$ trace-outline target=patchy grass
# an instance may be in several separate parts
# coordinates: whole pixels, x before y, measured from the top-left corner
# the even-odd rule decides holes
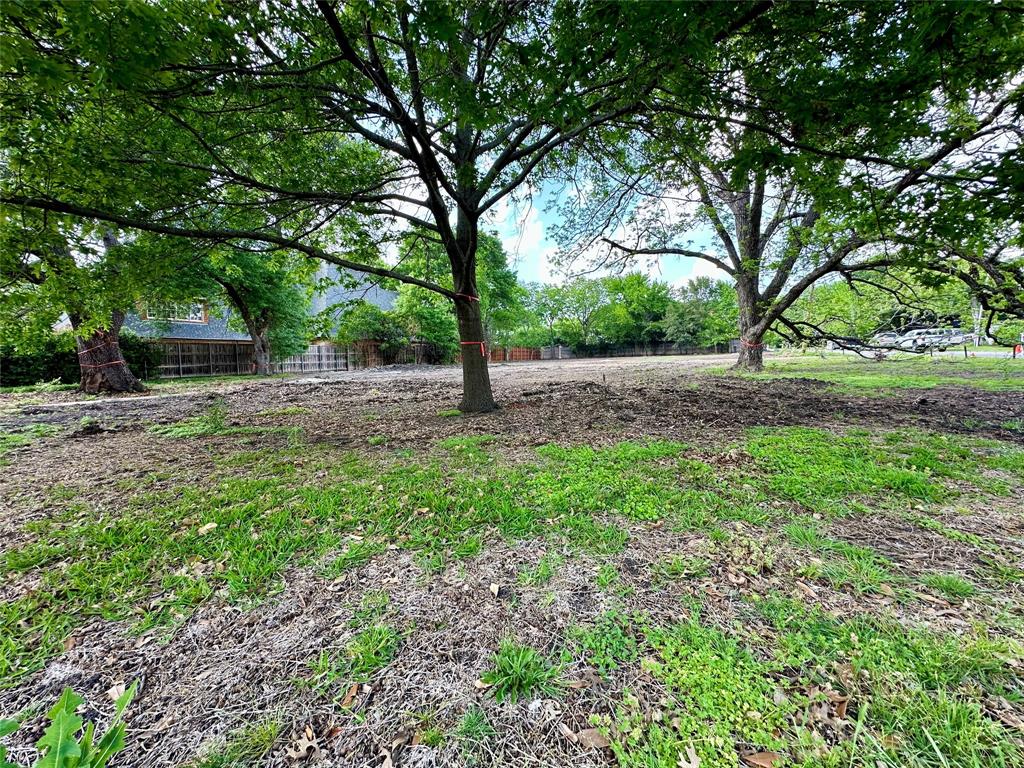
[[[43,381],[28,385],[4,386],[0,387],[0,394],[19,394],[46,393],[58,391],[70,391],[78,389],[79,384],[75,383],[64,383],[57,379],[50,381]]]
[[[766,364],[763,373],[742,375],[759,379],[812,378],[831,383],[842,391],[864,395],[883,395],[897,389],[930,389],[943,386],[968,386],[986,390],[1011,392],[1024,391],[1024,362],[1005,358],[974,357],[965,359],[961,356],[945,355],[934,357],[901,353],[891,359],[880,362],[853,355],[811,355],[775,358]]]
[[[636,661],[638,657],[638,645],[634,629],[634,621],[628,616],[616,610],[612,610],[600,615],[592,625],[575,627],[570,633],[570,637],[579,647],[586,661],[605,675],[624,665]]]
[[[545,585],[551,581],[562,562],[562,558],[557,553],[545,553],[534,566],[521,568],[518,578],[518,584],[529,587],[536,587]]]
[[[465,751],[470,751],[474,750],[496,736],[496,731],[490,723],[485,712],[480,707],[474,706],[467,710],[460,720],[453,734],[455,738]]]
[[[908,630],[890,621],[863,616],[840,621],[785,599],[772,598],[756,602],[757,609],[780,633],[774,650],[776,662],[787,668],[805,668],[804,679],[845,693],[856,701],[863,739],[845,739],[833,748],[838,754],[888,766],[1013,766],[1024,756],[1006,727],[986,715],[979,703],[986,696],[1015,696],[1019,681],[1005,661],[1021,652],[1020,646],[980,633],[961,638],[935,635],[923,630]]]
[[[279,408],[262,410],[256,413],[256,416],[263,417],[282,417],[304,415],[311,413],[309,408],[301,406],[288,406]]]
[[[48,514],[28,516],[0,557],[5,600],[0,606],[0,686],[27,685],[26,676],[74,642],[81,627],[113,621],[168,637],[203,603],[250,609],[280,591],[290,568],[306,568],[299,582],[313,597],[309,621],[325,615],[338,637],[292,656],[284,694],[299,712],[314,711],[313,726],[348,728],[340,742],[407,731],[442,759],[484,764],[529,731],[543,748],[580,750],[552,720],[538,738],[534,699],[556,699],[573,731],[594,725],[606,735],[617,763],[628,768],[676,768],[695,757],[704,765],[739,768],[751,753],[778,753],[777,767],[1010,768],[1023,763],[1008,715],[1024,710],[1020,677],[1019,563],[1014,550],[965,515],[962,529],[952,507],[1008,510],[1024,476],[1024,452],[1008,443],[906,430],[879,432],[784,427],[751,429],[725,450],[661,440],[634,440],[606,446],[541,445],[528,453],[502,435],[454,435],[427,446],[404,440],[392,423],[379,425],[403,450],[366,450],[374,436],[363,433],[352,452],[335,445],[201,439],[238,430],[216,406],[210,412],[177,425],[175,450],[219,449],[202,481],[173,486],[173,465],[119,479],[116,502],[92,489],[56,484],[42,497]],[[887,547],[871,538],[870,523],[899,520],[899,534],[937,540],[977,558],[975,584],[928,561],[901,558],[914,545]],[[211,767],[275,761],[283,752],[277,720],[259,721],[199,758]],[[444,702],[386,699],[429,689],[430,674],[443,665],[445,685],[465,685],[464,697],[444,691]],[[337,700],[354,682],[371,685],[374,710],[362,700],[340,711]],[[435,650],[425,634],[451,627],[454,647]],[[504,584],[500,600],[486,592],[490,579]],[[928,590],[953,602],[943,606],[914,590]],[[480,669],[488,692],[472,687]],[[551,753],[567,765],[577,752]],[[379,711],[404,712],[382,724]],[[459,610],[482,612],[463,623]]]
[[[695,617],[668,627],[650,627],[645,630],[645,641],[652,654],[644,658],[643,668],[664,687],[666,695],[659,703],[661,708],[658,716],[652,723],[638,699],[633,694],[625,694],[613,718],[604,722],[614,736],[612,747],[621,766],[673,766],[692,748],[702,763],[716,766],[739,765],[734,744],[738,742],[769,750],[782,750],[786,744],[778,735],[785,725],[789,708],[773,705],[774,682],[769,665],[759,661],[736,641],[718,630],[704,625]]]
[[[934,573],[921,576],[921,581],[925,586],[954,600],[968,598],[974,596],[977,591],[973,584],[960,576],[950,573]]]
[[[512,701],[536,695],[549,696],[556,695],[560,689],[558,679],[561,670],[549,661],[543,654],[532,648],[518,644],[511,640],[504,640],[492,658],[492,667],[482,675],[481,680],[489,687],[498,701]]]
[[[478,554],[490,535],[560,542],[581,552],[604,556],[622,552],[630,536],[624,522],[665,521],[678,530],[702,529],[728,540],[715,526],[740,521],[758,525],[778,515],[772,498],[795,500],[812,511],[850,513],[867,503],[884,507],[896,500],[927,502],[945,498],[950,492],[940,481],[943,474],[961,477],[977,465],[1018,467],[1022,451],[982,448],[936,452],[909,460],[898,452],[885,452],[866,433],[837,436],[822,429],[753,430],[746,446],[760,473],[741,486],[726,473],[715,475],[709,465],[685,457],[686,446],[671,442],[623,443],[605,448],[541,446],[535,463],[498,463],[490,451],[493,436],[457,437],[440,442],[434,457],[364,457],[301,445],[269,451],[241,452],[220,462],[221,469],[208,486],[186,486],[173,493],[134,489],[117,512],[94,509],[77,500],[68,500],[66,511],[34,526],[30,539],[0,554],[0,564],[10,580],[37,579],[37,586],[0,606],[0,680],[10,680],[37,667],[58,650],[76,626],[92,617],[132,621],[139,630],[181,622],[197,604],[214,596],[248,605],[277,589],[282,570],[290,565],[316,562],[335,552],[322,571],[329,579],[362,564],[390,545],[417,552],[426,573]],[[801,544],[833,555],[821,574],[835,584],[870,592],[892,582],[884,558],[839,543],[813,539]],[[702,563],[682,560],[661,563],[660,578],[699,576]],[[216,408],[188,426],[197,433],[208,434],[224,429],[224,413]],[[523,580],[544,584],[557,564],[550,559]],[[908,434],[900,451],[932,445]],[[601,570],[596,583],[611,589],[614,572]],[[769,555],[750,552],[743,568]]]
[[[60,430],[55,426],[44,424],[35,424],[23,428],[10,431],[0,430],[0,466],[6,463],[8,454],[17,448],[28,445],[37,439],[54,435]]]
[[[232,733],[224,745],[208,752],[194,764],[195,768],[241,768],[258,763],[271,751],[282,731],[281,721],[271,719],[261,721],[244,727]]]

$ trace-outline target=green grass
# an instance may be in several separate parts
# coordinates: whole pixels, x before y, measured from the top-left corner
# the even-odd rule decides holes
[[[396,629],[383,624],[378,624],[369,627],[358,633],[349,641],[341,655],[333,654],[325,650],[308,664],[310,674],[302,683],[322,693],[331,692],[355,683],[367,683],[375,673],[387,666],[393,661],[397,653],[401,638]]]
[[[813,510],[844,511],[901,500],[918,503],[947,496],[942,477],[968,475],[973,466],[987,466],[1009,474],[1019,466],[1021,451],[989,442],[942,445],[929,437],[908,433],[896,450],[886,451],[866,433],[837,437],[823,430],[753,430],[747,446],[757,465],[736,476],[686,456],[686,446],[671,442],[623,443],[605,448],[542,446],[533,461],[510,463],[495,459],[492,436],[462,436],[441,441],[432,453],[400,456],[380,452],[359,455],[323,445],[298,445],[242,450],[214,458],[215,470],[207,482],[164,492],[142,479],[124,486],[120,505],[93,509],[82,496],[53,497],[51,517],[31,524],[22,543],[0,553],[0,569],[9,583],[32,582],[34,588],[0,604],[0,685],[8,685],[55,655],[75,628],[95,618],[127,622],[138,631],[175,625],[212,597],[247,606],[275,593],[288,566],[315,565],[325,578],[333,579],[394,547],[412,552],[427,574],[478,555],[493,536],[537,541],[538,547],[607,556],[622,552],[630,540],[630,525],[659,521],[676,530],[700,529],[725,548],[735,544],[723,528],[787,520],[791,513],[772,504],[776,499],[794,499]],[[869,592],[889,582],[883,558],[836,549],[827,550],[838,554],[827,575],[834,583]],[[703,563],[682,559],[660,564],[662,579],[699,576]],[[529,585],[546,584],[558,564],[552,557],[521,577]],[[217,408],[191,424],[203,433],[224,428],[224,412]],[[598,587],[620,593],[615,567],[605,562],[596,579]],[[740,567],[764,571],[771,552],[743,552]]]
[[[921,583],[927,587],[948,597],[955,600],[961,600],[975,595],[977,591],[973,584],[959,576],[951,573],[932,573],[921,576]]]
[[[667,581],[702,577],[708,574],[711,562],[706,558],[690,556],[675,555],[657,562],[652,568],[652,573],[656,580]]]
[[[808,355],[778,358],[766,363],[763,373],[743,375],[761,379],[811,378],[829,382],[843,391],[863,395],[884,395],[898,389],[929,389],[941,386],[966,386],[992,391],[1024,391],[1024,365],[1021,361],[1002,358],[967,358],[948,356],[918,356],[900,355],[896,358],[880,362],[865,359],[852,355]]]
[[[342,551],[335,557],[330,562],[324,569],[324,575],[328,578],[337,578],[346,572],[364,564],[385,549],[384,545],[379,542],[359,540],[349,543],[346,549]]]
[[[22,428],[9,431],[0,430],[0,466],[6,463],[8,454],[15,449],[28,445],[34,440],[55,435],[60,429],[52,425],[42,424],[34,424]]]
[[[861,616],[840,620],[785,598],[752,598],[753,611],[770,627],[746,630],[738,623],[731,632],[701,622],[695,610],[688,620],[665,626],[638,625],[635,651],[656,689],[645,683],[643,700],[628,690],[621,695],[613,716],[599,716],[595,722],[609,735],[618,764],[627,768],[674,768],[685,760],[691,747],[702,765],[741,767],[740,751],[772,751],[786,758],[782,764],[815,768],[848,768],[854,766],[929,768],[1008,768],[1021,764],[1024,755],[1010,730],[986,714],[985,700],[995,696],[1021,702],[1020,680],[1007,660],[1021,655],[1021,646],[977,632],[952,637],[904,627],[891,620]],[[845,727],[823,727],[815,714],[822,709],[831,717],[839,717],[834,702],[846,698]]]
[[[492,667],[482,675],[481,680],[489,686],[490,690],[498,701],[512,701],[537,695],[550,696],[557,695],[561,689],[558,679],[561,670],[538,651],[527,646],[520,645],[510,640],[504,640],[492,658]]]
[[[234,429],[226,425],[227,409],[223,399],[219,398],[202,414],[168,425],[155,425],[150,427],[149,431],[160,436],[185,439],[190,438],[226,434],[231,433]]]
[[[521,568],[518,578],[518,583],[524,586],[533,587],[542,586],[550,582],[562,561],[561,557],[555,553],[545,553],[534,566]]]
[[[841,621],[786,599],[772,598],[756,602],[757,609],[780,633],[774,657],[783,668],[804,668],[808,680],[831,685],[852,696],[860,711],[865,737],[856,745],[844,742],[842,750],[870,765],[946,768],[953,766],[990,766],[1002,768],[1018,765],[1024,754],[1005,728],[985,715],[979,703],[987,696],[1005,696],[1020,701],[1019,681],[1005,659],[1020,656],[1022,649],[1008,641],[980,634],[958,637],[902,627],[894,622],[862,615]],[[836,674],[846,666],[848,673]]]
[[[43,393],[58,391],[70,391],[78,388],[80,384],[74,383],[61,383],[58,378],[52,381],[44,381],[29,385],[5,386],[0,387],[0,394],[20,394]]]
[[[162,437],[178,439],[190,439],[221,435],[246,435],[272,433],[281,433],[289,435],[292,440],[296,441],[301,433],[301,428],[293,427],[228,426],[227,421],[227,408],[222,398],[218,398],[204,413],[172,424],[151,425],[149,432]]]
[[[848,587],[860,593],[872,593],[883,592],[894,583],[900,583],[903,579],[889,570],[891,564],[888,560],[869,548],[830,538],[822,535],[815,524],[810,522],[793,521],[783,526],[783,531],[795,545],[822,555],[824,559],[818,571],[805,574],[814,577],[823,577],[836,587]]]
[[[232,733],[223,746],[204,755],[196,762],[192,764],[196,768],[243,768],[260,763],[265,756],[271,751],[282,731],[282,723],[276,720],[265,720],[244,727]]]
[[[785,743],[778,734],[785,726],[789,708],[773,705],[775,685],[769,665],[759,661],[736,641],[718,630],[702,624],[695,618],[667,627],[650,627],[645,630],[645,640],[652,653],[644,657],[643,668],[665,688],[665,696],[659,701],[660,717],[652,723],[640,701],[630,694],[624,696],[613,720],[608,722],[616,737],[612,746],[621,767],[676,766],[688,747],[693,746],[702,765],[739,766],[735,745],[739,743],[766,750],[783,750]]]
[[[454,731],[453,735],[465,751],[470,751],[485,743],[496,735],[496,731],[490,723],[484,710],[474,705],[468,709],[460,720]]]
[[[771,494],[798,502],[809,509],[829,514],[842,514],[858,509],[857,498],[884,496],[896,500],[935,502],[948,497],[947,489],[935,480],[932,473],[882,449],[865,433],[837,434],[828,430],[809,427],[787,427],[780,429],[755,428],[746,442],[746,450],[769,476],[767,486]]]

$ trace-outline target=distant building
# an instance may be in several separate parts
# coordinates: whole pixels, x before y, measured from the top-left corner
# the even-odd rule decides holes
[[[212,309],[207,301],[198,299],[192,302],[152,302],[127,315],[123,327],[141,337],[152,339],[163,348],[164,355],[159,374],[165,377],[248,373],[252,366],[252,341],[247,333],[230,327],[231,309]],[[397,295],[381,288],[373,277],[348,272],[330,264],[322,264],[317,274],[317,281],[334,281],[311,299],[310,316],[318,314],[335,305],[341,309],[348,302],[365,300],[385,310],[392,309]],[[283,372],[342,370],[352,367],[349,352],[332,343],[329,339],[320,339],[311,344],[305,353],[278,362],[276,368]],[[336,283],[341,275],[354,277],[357,282],[352,288]]]
[[[208,302],[198,299],[192,302],[153,302],[139,308],[138,313],[129,313],[124,320],[124,328],[142,337],[162,340],[210,342],[220,341],[241,342],[252,341],[246,332],[232,329],[229,320],[232,313],[230,309],[217,310],[210,307]],[[347,274],[355,277],[360,282],[351,288],[332,282],[326,289],[315,294],[311,300],[310,315],[316,315],[333,306],[363,299],[385,310],[391,310],[397,297],[395,293],[381,288],[372,276],[360,276],[330,264],[323,264],[318,271],[317,280],[337,280],[339,275]]]

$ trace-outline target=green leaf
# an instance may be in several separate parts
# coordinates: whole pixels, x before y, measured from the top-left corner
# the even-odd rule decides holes
[[[122,722],[107,731],[97,745],[96,751],[88,768],[104,768],[109,760],[115,755],[124,749],[125,743],[125,726]]]
[[[44,756],[38,762],[36,768],[65,768],[78,762],[71,760],[81,757],[81,749],[74,735],[81,729],[83,720],[73,712],[83,700],[67,688],[61,698],[48,715],[52,722],[36,745]]]

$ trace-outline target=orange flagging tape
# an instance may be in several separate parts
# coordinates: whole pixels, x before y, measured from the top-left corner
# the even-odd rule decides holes
[[[740,342],[742,346],[749,348],[760,348],[765,346],[763,342],[761,343],[752,343],[741,339]]]
[[[118,346],[118,342],[102,342],[93,346],[83,350],[78,353],[79,356],[89,353],[104,346]]]
[[[82,364],[81,367],[88,368],[99,368],[112,366],[117,365],[124,365],[126,364],[124,360],[115,361],[101,364],[88,365],[90,364]]]
[[[464,298],[471,301],[475,301],[479,302],[480,301],[479,297],[470,294],[460,293],[456,293],[454,296]],[[475,343],[477,342],[472,342]]]
[[[461,341],[460,344],[463,345],[479,345],[481,354],[481,356],[486,356],[485,347],[485,343],[482,341]]]

